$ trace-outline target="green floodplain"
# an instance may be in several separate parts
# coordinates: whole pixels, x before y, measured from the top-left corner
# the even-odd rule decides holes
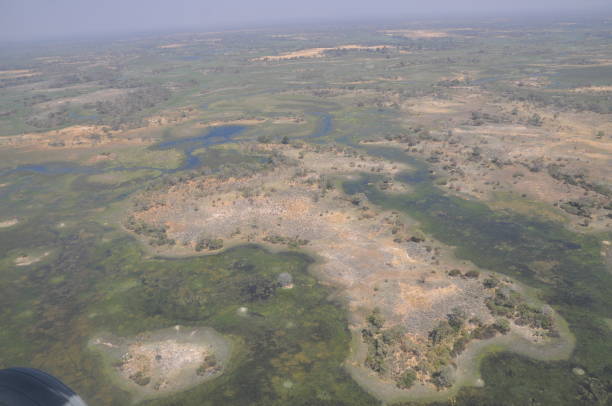
[[[327,405],[378,405],[382,403],[362,389],[342,366],[352,350],[346,305],[334,295],[334,287],[320,283],[308,270],[316,259],[298,250],[272,252],[255,245],[235,247],[216,254],[172,258],[157,256],[121,226],[130,197],[146,188],[204,168],[211,174],[233,165],[261,165],[269,157],[243,154],[229,145],[182,146],[171,142],[209,132],[178,124],[174,127],[149,130],[160,143],[156,146],[113,146],[103,153],[117,154],[113,164],[90,165],[87,160],[96,154],[80,150],[63,160],[64,150],[0,151],[0,221],[7,224],[0,229],[0,367],[33,366],[58,376],[92,405],[130,405],[130,394],[114,384],[98,354],[87,347],[91,339],[104,331],[123,338],[176,326],[209,326],[231,342],[232,353],[222,375],[185,391],[141,403],[148,405]],[[278,64],[267,69],[244,62],[243,52],[253,57],[319,45],[317,41],[278,39],[230,34],[227,55],[213,45],[158,50],[150,39],[134,43],[104,45],[100,53],[119,48],[125,54],[139,54],[119,80],[103,69],[89,72],[97,86],[130,82],[156,101],[147,107],[125,108],[120,125],[133,123],[159,110],[202,104],[196,120],[246,119],[263,115],[273,120],[298,112],[305,118],[301,124],[251,124],[237,135],[237,142],[267,142],[288,135],[292,141],[347,144],[363,153],[409,164],[414,170],[396,175],[395,181],[409,185],[409,193],[388,193],[376,188],[377,174],[362,174],[341,184],[347,194],[364,193],[374,206],[407,214],[418,222],[419,231],[455,248],[456,257],[523,282],[565,319],[577,342],[568,361],[538,361],[498,348],[478,358],[484,387],[463,387],[451,399],[436,401],[431,405],[612,405],[612,272],[601,256],[602,240],[612,240],[612,232],[577,233],[562,223],[545,220],[536,211],[532,216],[494,209],[480,201],[450,195],[439,186],[427,163],[400,149],[360,144],[362,140],[401,131],[397,110],[374,99],[355,106],[351,97],[328,100],[319,95],[281,94],[281,90],[299,90],[303,83],[324,94],[327,83],[352,79],[352,90],[367,90],[366,82],[380,80],[380,73],[411,76],[411,80],[374,83],[385,92],[404,87],[407,97],[428,95],[433,83],[448,77],[447,64],[459,64],[457,70],[479,68],[479,78],[518,78],[531,73],[551,76],[551,88],[534,90],[536,97],[550,97],[563,86],[584,86],[584,75],[598,75],[594,84],[609,85],[609,68],[536,69],[526,63],[565,61],[555,46],[561,44],[577,52],[591,28],[577,28],[552,37],[539,31],[532,43],[510,38],[484,39],[476,28],[471,39],[423,39],[412,42],[410,54],[334,55],[330,64],[297,61],[300,70]],[[9,135],[86,123],[96,106],[70,104],[61,115],[27,122],[32,106],[20,102],[21,90],[10,88],[34,79],[19,80],[0,96],[1,106],[14,112],[0,121],[0,130]],[[333,30],[326,41],[333,45],[351,40],[402,46],[409,40],[356,31],[341,34]],[[564,94],[567,103],[609,115],[604,95]],[[62,87],[87,82],[86,74],[76,78],[55,77],[50,98],[82,95],[82,88]],[[114,126],[113,108],[98,108],[100,124]],[[293,276],[294,289],[277,289],[278,275],[289,272]],[[85,51],[82,44],[56,50],[62,57]],[[506,83],[482,82],[488,91],[505,91]],[[159,84],[172,83],[173,96],[158,94]],[[20,50],[12,60],[16,67],[31,56]],[[593,49],[610,46],[602,36],[593,39]],[[18,258],[36,258],[27,265],[15,266]],[[556,265],[542,270],[533,264],[544,261]],[[517,52],[500,58],[504,46]]]
[[[7,178],[20,193],[2,195],[2,210],[13,210],[28,220],[0,232],[3,254],[1,281],[2,320],[0,361],[5,365],[32,365],[52,371],[78,390],[93,404],[121,404],[126,398],[101,371],[98,358],[87,349],[87,342],[97,331],[110,331],[125,336],[178,325],[207,325],[230,337],[235,347],[228,370],[220,378],[180,394],[150,402],[154,404],[322,404],[377,404],[376,400],[363,391],[342,368],[351,340],[343,305],[329,299],[332,289],[321,285],[307,271],[312,258],[296,252],[272,253],[255,246],[238,247],[216,255],[177,259],[149,257],[136,240],[104,222],[104,217],[91,209],[123,198],[133,186],[88,189],[79,181],[84,175],[50,175],[20,172]],[[445,243],[458,247],[455,254],[482,267],[508,275],[538,289],[542,300],[552,305],[568,322],[577,339],[576,351],[568,361],[539,362],[501,351],[483,358],[480,372],[487,385],[483,388],[465,388],[456,395],[455,404],[494,404],[496,398],[513,398],[513,404],[526,404],[534,399],[543,404],[576,405],[584,391],[606,391],[604,384],[611,375],[612,336],[608,318],[611,305],[612,275],[606,270],[599,253],[601,236],[585,236],[567,231],[560,225],[512,214],[491,211],[482,204],[444,195],[432,182],[425,165],[394,149],[372,148],[367,152],[414,165],[416,171],[399,175],[397,179],[412,185],[415,191],[405,195],[387,195],[374,188],[369,177],[343,184],[347,193],[365,192],[370,200],[381,207],[404,211],[421,222],[424,231]],[[51,259],[25,267],[12,267],[11,262],[19,252],[33,250],[44,245],[56,252]],[[533,261],[560,259],[550,283],[542,282],[528,265]],[[296,288],[290,290],[270,289],[280,272],[292,273]],[[575,366],[588,372],[580,377],[571,372]],[[249,308],[246,316],[238,311],[240,306]]]

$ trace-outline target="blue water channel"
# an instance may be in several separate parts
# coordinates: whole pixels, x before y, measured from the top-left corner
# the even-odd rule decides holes
[[[150,147],[153,150],[162,150],[175,149],[184,153],[185,159],[179,167],[172,169],[163,169],[145,166],[116,167],[94,166],[84,166],[62,162],[52,162],[41,164],[32,164],[20,165],[14,168],[0,169],[0,177],[22,172],[30,172],[54,175],[75,174],[95,174],[114,171],[155,170],[165,173],[173,173],[186,170],[193,170],[202,165],[201,158],[192,153],[196,150],[202,148],[231,142],[248,127],[237,125],[227,125],[213,128],[197,136],[164,141]],[[303,138],[313,140],[327,135],[334,129],[331,115],[327,113],[311,113],[319,118],[319,123],[313,133]]]

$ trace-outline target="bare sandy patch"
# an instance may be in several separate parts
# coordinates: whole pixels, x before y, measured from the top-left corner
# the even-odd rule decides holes
[[[173,43],[171,44],[161,45],[157,47],[159,48],[162,49],[172,49],[184,47],[188,45],[187,43]]]
[[[33,76],[40,75],[40,72],[38,72],[28,69],[20,69],[18,70],[0,70],[0,79],[9,79],[25,77],[29,77]]]
[[[580,93],[601,92],[612,92],[612,86],[590,86],[588,87],[583,87],[575,88],[568,90],[571,92]]]
[[[447,32],[443,31],[425,30],[418,30],[400,29],[395,30],[386,30],[380,31],[386,35],[395,36],[400,36],[408,38],[444,38],[452,35]]]
[[[39,262],[50,255],[50,251],[46,251],[40,255],[25,255],[25,254],[18,257],[14,261],[16,266],[26,266]]]
[[[460,107],[464,104],[459,102],[454,101],[440,100],[433,100],[421,100],[416,103],[413,102],[407,103],[402,107],[407,110],[415,113],[428,114],[448,114],[457,112],[459,107]]]
[[[117,337],[111,334],[102,334],[90,340],[89,347],[102,355],[107,370],[115,383],[132,394],[135,402],[183,390],[219,376],[223,373],[230,356],[230,344],[224,337],[211,328],[203,327],[186,327],[178,326],[157,331],[143,333],[130,338]]]
[[[13,218],[8,220],[0,221],[0,228],[7,228],[15,225],[19,223],[19,221],[17,218]]]
[[[251,59],[251,61],[274,61],[291,60],[305,58],[319,58],[324,57],[327,52],[334,51],[376,51],[394,48],[387,45],[367,46],[351,44],[352,45],[346,45],[334,47],[320,48],[312,48],[286,53],[279,55],[265,56]]]

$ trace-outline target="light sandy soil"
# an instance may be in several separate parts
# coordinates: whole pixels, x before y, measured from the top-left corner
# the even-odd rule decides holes
[[[34,70],[25,69],[22,69],[18,70],[0,70],[0,79],[9,79],[25,77],[29,77],[33,76],[40,75],[40,72],[32,71]]]
[[[163,45],[158,46],[158,48],[163,49],[171,49],[184,47],[188,45],[189,44],[183,43],[175,43],[171,44]]]
[[[251,61],[278,61],[305,58],[319,58],[324,57],[327,52],[332,51],[375,51],[389,49],[393,47],[387,45],[367,46],[351,44],[352,45],[346,45],[334,47],[322,48],[311,48],[277,55],[265,56],[251,59]]]
[[[388,144],[400,147],[429,161],[438,175],[447,178],[444,187],[451,193],[469,195],[498,205],[500,197],[512,198],[514,207],[529,205],[533,202],[544,203],[543,208],[557,219],[567,219],[570,227],[580,230],[604,230],[612,227],[612,220],[606,207],[611,198],[593,187],[599,185],[612,189],[612,145],[611,141],[612,123],[605,116],[590,112],[553,111],[524,103],[509,104],[495,99],[485,91],[468,87],[449,90],[452,97],[445,99],[427,97],[404,102],[400,108],[407,113],[399,120],[408,129],[422,127],[430,130],[430,136],[410,135],[410,130],[395,139],[404,141]],[[592,204],[590,216],[581,216],[568,213],[562,209],[564,203],[577,201]],[[551,175],[551,168],[557,166],[563,175],[574,177],[578,183],[573,185],[561,177],[556,178]],[[533,125],[528,121],[535,113],[542,117],[542,125]],[[474,113],[489,116],[476,123],[473,118]],[[605,136],[600,138],[595,136],[600,130]]]
[[[396,29],[398,30],[386,30],[380,31],[386,35],[401,36],[411,38],[442,38],[452,36],[447,32],[443,31],[423,30]]]
[[[16,258],[14,262],[16,266],[27,266],[36,263],[49,256],[51,252],[47,251],[38,256],[32,255],[23,255]]]
[[[15,225],[19,223],[19,220],[16,218],[12,219],[6,220],[3,221],[0,221],[0,228],[7,228]]]
[[[111,376],[119,385],[132,393],[134,402],[186,389],[222,374],[225,366],[229,360],[231,348],[228,341],[213,329],[205,327],[176,327],[150,332],[142,333],[134,337],[126,338],[117,337],[110,334],[103,334],[89,341],[90,348],[102,354],[105,362],[109,364]]]
[[[589,87],[582,87],[576,88],[569,90],[572,92],[584,93],[585,92],[612,92],[612,86],[591,86]]]

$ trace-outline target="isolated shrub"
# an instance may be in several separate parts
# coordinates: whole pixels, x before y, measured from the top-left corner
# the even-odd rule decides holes
[[[429,334],[430,339],[434,345],[438,344],[442,342],[455,334],[455,331],[448,321],[444,320],[439,323]]]
[[[451,327],[456,331],[460,330],[462,328],[465,321],[467,317],[466,312],[459,308],[454,308],[451,313],[447,315],[448,322]]]
[[[508,333],[510,330],[510,324],[508,320],[506,319],[497,319],[495,323],[494,322],[493,327],[501,333],[504,334]]]
[[[408,369],[402,374],[396,383],[399,388],[403,389],[407,389],[413,386],[417,378],[416,373],[413,369]]]
[[[451,386],[454,382],[455,377],[454,371],[452,367],[447,367],[433,374],[432,379],[432,383],[439,388],[446,388]]]
[[[465,349],[470,340],[469,341],[469,337],[464,336],[460,336],[453,344],[453,346],[451,354],[454,356],[456,356],[462,353]]]
[[[490,288],[488,289],[496,288],[499,284],[499,280],[495,278],[488,278],[483,281],[484,288]]]
[[[487,339],[495,337],[498,330],[492,325],[486,325],[478,327],[472,331],[472,337],[476,339]]]
[[[379,329],[383,327],[385,321],[383,316],[378,308],[375,308],[369,316],[368,316],[367,320],[369,324],[373,327],[377,329]]]
[[[465,273],[465,277],[470,278],[475,278],[473,279],[479,278],[480,274],[479,271],[475,270],[471,270]]]
[[[459,276],[463,275],[459,269],[451,269],[453,270],[449,271],[448,275],[452,277]]]

